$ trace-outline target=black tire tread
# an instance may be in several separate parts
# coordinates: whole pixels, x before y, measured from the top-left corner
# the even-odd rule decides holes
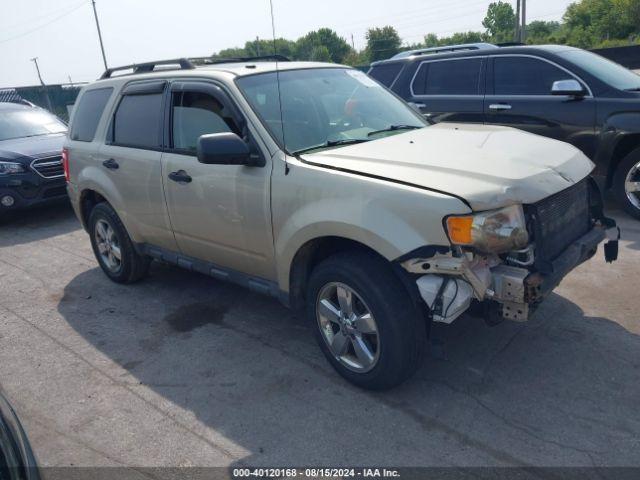
[[[426,347],[426,321],[415,306],[406,290],[386,260],[366,252],[352,251],[339,253],[328,258],[315,267],[311,275],[307,297],[308,316],[313,322],[317,339],[325,355],[330,362],[343,377],[360,387],[372,390],[386,390],[400,384],[412,376],[422,363]],[[357,290],[372,310],[378,310],[373,314],[379,322],[389,318],[392,311],[391,320],[399,324],[386,326],[385,330],[394,329],[395,343],[394,350],[385,360],[381,357],[377,366],[370,372],[359,374],[346,369],[330,354],[318,329],[315,312],[315,301],[318,290],[334,275],[352,280],[351,286]]]
[[[93,233],[95,224],[100,216],[105,216],[116,232],[120,240],[120,246],[122,257],[123,267],[118,274],[114,274],[103,267],[99,259],[98,261],[105,273],[111,280],[117,283],[127,284],[134,283],[145,277],[148,271],[151,261],[150,257],[141,255],[136,251],[124,225],[114,209],[107,202],[103,202],[96,205],[91,211],[89,217],[89,230],[92,246],[97,260],[99,257]]]

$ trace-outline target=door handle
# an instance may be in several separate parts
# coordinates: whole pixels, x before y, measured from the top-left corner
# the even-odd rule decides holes
[[[490,110],[496,111],[500,111],[511,110],[512,108],[512,106],[508,104],[505,104],[501,103],[499,104],[491,104],[489,107]]]
[[[178,183],[189,183],[192,181],[192,177],[187,174],[184,170],[177,170],[179,171],[169,173],[168,177],[169,179]]]
[[[103,166],[111,170],[115,170],[119,168],[119,163],[118,165],[117,161],[112,158],[102,162]]]

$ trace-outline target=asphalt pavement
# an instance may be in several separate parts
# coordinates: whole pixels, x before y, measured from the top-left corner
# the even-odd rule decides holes
[[[314,342],[310,325],[277,301],[201,275],[155,263],[148,278],[130,287],[111,283],[97,266],[87,237],[68,206],[56,206],[22,214],[0,226],[0,381],[22,420],[42,466],[282,466],[287,465],[490,466],[640,466],[640,296],[638,277],[640,266],[640,223],[617,211],[612,212],[624,230],[619,262],[606,265],[601,249],[596,257],[570,274],[527,324],[505,322],[495,327],[486,326],[481,320],[467,316],[437,330],[438,342],[415,377],[397,389],[383,393],[367,393],[348,384],[331,369]]]

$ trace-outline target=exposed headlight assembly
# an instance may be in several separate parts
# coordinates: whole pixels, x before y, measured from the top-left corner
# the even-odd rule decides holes
[[[446,218],[446,226],[451,244],[473,247],[481,252],[499,254],[526,247],[529,240],[524,213],[521,205],[514,205],[509,207],[462,216],[450,216]]]
[[[6,175],[26,172],[25,167],[21,164],[12,162],[0,161],[0,175]]]

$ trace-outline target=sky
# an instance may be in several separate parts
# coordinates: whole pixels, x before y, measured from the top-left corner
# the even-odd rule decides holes
[[[108,64],[114,66],[168,58],[207,56],[224,48],[243,45],[247,39],[272,38],[272,30],[269,0],[96,0]],[[38,79],[32,58],[37,57],[43,79],[47,83],[87,82],[96,79],[104,69],[90,0],[0,0],[0,88],[38,84]],[[446,36],[458,31],[483,30],[481,23],[490,0],[273,0],[276,35],[294,40],[312,30],[327,26],[335,31],[359,49],[365,46],[365,33],[368,27],[390,25],[396,27],[405,43],[419,43],[427,32]],[[559,20],[571,0],[527,0],[527,20]]]

